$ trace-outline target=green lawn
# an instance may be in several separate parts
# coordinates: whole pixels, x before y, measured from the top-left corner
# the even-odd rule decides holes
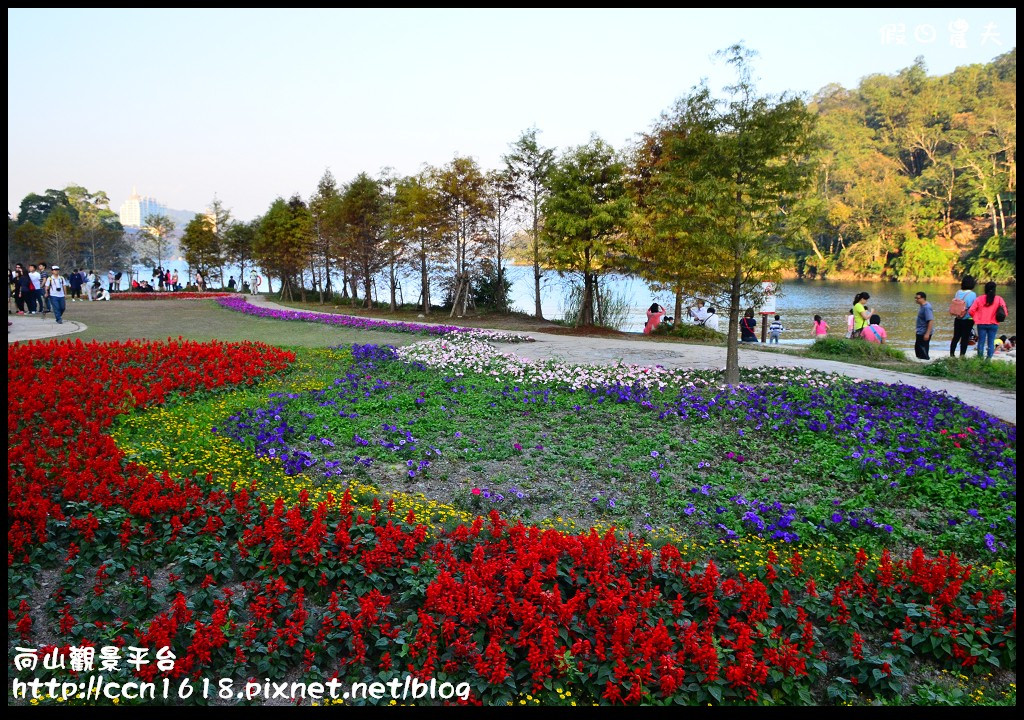
[[[137,338],[157,340],[180,336],[199,341],[215,340],[228,341],[254,340],[281,346],[324,347],[356,343],[403,345],[422,340],[424,336],[401,333],[391,333],[344,329],[316,323],[290,322],[252,317],[222,308],[212,300],[117,300],[110,302],[70,303],[65,317],[85,323],[88,329],[72,337],[77,339],[103,341]]]

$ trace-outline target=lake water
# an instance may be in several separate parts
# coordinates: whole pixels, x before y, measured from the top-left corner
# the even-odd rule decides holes
[[[776,308],[786,329],[780,343],[791,346],[808,345],[813,341],[812,327],[814,314],[820,314],[830,326],[830,334],[840,337],[846,333],[846,320],[853,296],[864,290],[871,295],[870,305],[881,317],[892,344],[902,349],[913,349],[917,308],[913,297],[918,290],[927,293],[935,311],[937,331],[932,343],[932,356],[936,357],[945,352],[952,337],[952,320],[948,313],[948,303],[959,285],[940,283],[840,282],[793,281],[783,282],[777,296]],[[655,300],[673,312],[675,299],[668,293],[652,293],[644,280],[618,276],[604,276],[601,281],[603,290],[628,300],[631,310],[627,322],[621,329],[628,332],[641,332],[646,320],[645,311]],[[546,319],[558,319],[564,315],[564,300],[569,286],[568,279],[560,279],[556,272],[546,272],[542,283],[542,309]],[[534,309],[532,267],[510,266],[507,270],[512,286],[511,297],[513,309],[532,314]],[[1016,307],[1016,287],[999,286],[997,293],[1006,300],[1010,316],[1009,322],[1001,325],[1000,334],[1015,335]],[[419,295],[418,276],[403,279],[402,288],[404,301],[412,303]],[[184,284],[188,266],[178,258],[166,264],[169,268],[178,270]],[[378,282],[379,300],[386,297],[386,284],[383,280]],[[142,278],[151,278],[151,270],[136,269]],[[238,279],[237,268],[227,267],[226,272]],[[723,317],[719,326],[724,330],[728,318]],[[433,289],[434,297],[440,297],[440,289]],[[266,290],[266,276],[260,290]],[[127,287],[127,279],[122,279],[122,287]],[[758,316],[758,338],[761,320]]]

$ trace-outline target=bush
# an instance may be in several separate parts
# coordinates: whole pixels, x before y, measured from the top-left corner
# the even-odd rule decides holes
[[[938,377],[1008,389],[1016,388],[1016,363],[980,359],[975,355],[967,357],[948,357],[922,367],[922,373],[929,376]]]
[[[678,338],[690,341],[703,342],[721,344],[726,340],[723,334],[702,326],[679,323],[671,327],[664,323],[653,331],[653,335]]]
[[[855,339],[826,338],[815,341],[808,350],[808,354],[829,358],[841,358],[889,362],[894,361],[904,362],[908,360],[901,350],[888,345],[881,345],[863,340]]]

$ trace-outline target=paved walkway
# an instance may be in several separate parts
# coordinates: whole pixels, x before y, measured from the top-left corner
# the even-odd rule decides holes
[[[529,332],[535,343],[501,344],[502,350],[533,359],[559,359],[573,363],[611,364],[617,361],[641,365],[661,365],[667,367],[724,370],[726,348],[678,343],[639,340],[577,337],[539,332]],[[964,383],[834,361],[802,357],[740,346],[740,365],[747,368],[768,367],[805,368],[887,383],[902,383],[948,393],[1003,420],[1016,424],[1016,394],[1012,391],[990,389]],[[78,332],[85,329],[85,324],[69,320],[58,326],[50,316],[8,316],[14,324],[10,329],[9,341],[37,339]],[[251,302],[275,309],[295,310],[270,301],[264,296],[246,298]]]
[[[8,343],[23,341],[42,339],[81,332],[88,328],[85,324],[74,320],[64,319],[63,323],[57,324],[51,312],[45,315],[9,315],[9,328]]]

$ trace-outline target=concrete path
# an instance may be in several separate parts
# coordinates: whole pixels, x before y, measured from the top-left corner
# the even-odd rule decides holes
[[[51,312],[45,315],[9,315],[9,328],[8,343],[41,339],[82,332],[88,327],[83,323],[65,318],[61,324],[57,324]]]
[[[539,332],[529,332],[536,342],[499,345],[503,351],[534,359],[557,359],[580,364],[610,364],[620,360],[631,364],[680,368],[724,370],[726,348],[642,340],[576,337]],[[805,368],[887,383],[901,383],[948,393],[1003,420],[1016,424],[1016,395],[1014,391],[990,389],[964,383],[834,361],[809,358],[740,346],[740,365],[747,368],[770,367]],[[8,316],[14,324],[10,329],[9,342],[38,339],[79,332],[87,328],[84,324],[68,319],[61,325],[56,324],[51,315],[46,316]],[[279,310],[295,310],[271,301],[264,296],[248,296],[248,301]]]

